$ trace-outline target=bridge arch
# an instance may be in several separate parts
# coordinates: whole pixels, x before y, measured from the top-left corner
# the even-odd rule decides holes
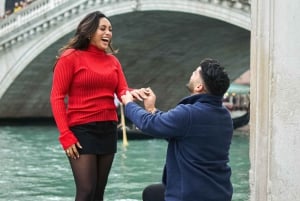
[[[6,34],[4,30],[8,27],[1,27],[0,34],[0,48],[1,54],[0,59],[1,65],[6,67],[1,69],[0,82],[1,87],[0,92],[0,103],[1,98],[16,79],[34,59],[44,51],[66,35],[70,35],[76,27],[79,21],[89,12],[100,10],[108,16],[112,17],[134,12],[155,11],[170,11],[201,15],[231,23],[246,30],[250,30],[249,2],[243,4],[239,1],[225,0],[217,0],[213,1],[207,0],[189,1],[171,0],[159,1],[141,0],[137,1],[89,0],[81,0],[74,3],[66,2],[65,4],[57,5],[55,9],[51,9],[43,14],[37,19],[30,19],[30,23],[15,27],[14,30]],[[41,0],[40,4],[47,8],[47,2],[51,4],[51,0]],[[50,112],[46,112],[48,116]]]

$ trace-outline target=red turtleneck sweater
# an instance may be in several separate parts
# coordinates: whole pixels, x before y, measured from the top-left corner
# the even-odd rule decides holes
[[[122,69],[121,65],[116,57],[103,51],[98,49],[96,46],[90,45],[87,50],[81,50],[69,49],[64,52],[58,60],[54,70],[53,81],[50,99],[53,115],[60,133],[59,139],[62,146],[65,149],[78,141],[69,128],[71,126],[97,121],[117,121],[116,107],[114,103],[114,92],[119,98],[129,89],[124,75]]]

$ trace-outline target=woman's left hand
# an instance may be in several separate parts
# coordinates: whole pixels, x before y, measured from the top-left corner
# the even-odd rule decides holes
[[[82,149],[82,148],[79,142],[76,142],[78,143],[72,145],[65,150],[66,153],[68,157],[75,159],[75,160],[79,158],[79,154],[77,148],[77,147],[81,149]]]

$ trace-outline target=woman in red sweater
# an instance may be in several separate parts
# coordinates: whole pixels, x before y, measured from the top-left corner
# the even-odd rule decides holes
[[[75,35],[62,49],[54,69],[53,81],[50,99],[53,115],[60,134],[59,140],[69,159],[73,173],[76,186],[76,201],[102,201],[108,177],[117,147],[117,123],[118,119],[114,102],[114,93],[119,98],[127,92],[128,86],[121,65],[118,60],[113,54],[115,52],[111,46],[112,34],[112,27],[108,18],[102,13],[97,11],[89,14],[79,23]]]

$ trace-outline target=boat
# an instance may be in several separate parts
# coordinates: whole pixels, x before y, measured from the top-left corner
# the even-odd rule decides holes
[[[148,135],[144,133],[137,128],[127,128],[126,126],[126,136],[128,140],[141,140],[150,139],[154,139],[154,137],[150,135]],[[123,139],[123,131],[122,127],[119,127],[118,130],[118,139]]]
[[[244,126],[248,125],[250,118],[250,112],[248,111],[243,114],[243,115],[235,117],[236,118],[232,118],[233,122],[233,128],[236,129],[240,128]]]
[[[230,112],[233,122],[233,129],[237,129],[244,126],[248,124],[250,119],[250,96],[249,98],[250,92],[250,87],[248,84],[244,84],[232,83],[227,91],[224,95],[223,100],[223,104]]]

